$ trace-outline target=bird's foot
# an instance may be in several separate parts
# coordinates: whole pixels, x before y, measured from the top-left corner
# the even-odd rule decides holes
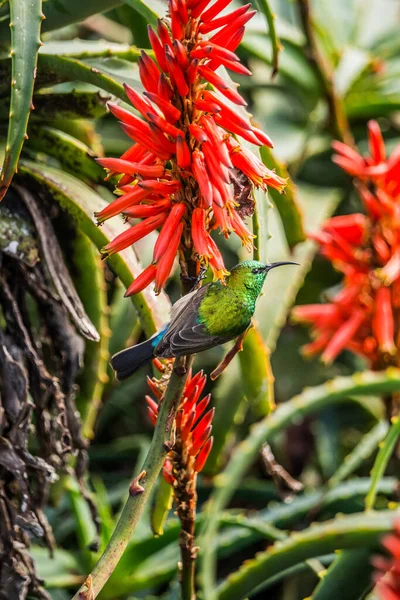
[[[243,343],[246,336],[249,330],[252,326],[252,322],[247,329],[241,334],[237,337],[234,345],[231,349],[225,356],[219,365],[213,371],[210,376],[211,380],[213,381],[218,378],[231,362],[238,352],[242,351],[243,347]]]
[[[201,267],[199,273],[196,277],[181,274],[181,280],[185,283],[193,284],[191,290],[190,288],[190,292],[194,291],[199,288],[201,283],[206,277],[207,268],[205,267]]]

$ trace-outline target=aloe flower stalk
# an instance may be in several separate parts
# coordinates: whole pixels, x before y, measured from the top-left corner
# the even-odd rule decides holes
[[[195,564],[197,549],[194,543],[195,539],[195,527],[197,496],[196,487],[197,475],[203,468],[213,445],[212,424],[215,410],[208,408],[211,398],[210,394],[201,398],[207,379],[202,370],[194,375],[190,371],[175,418],[175,441],[164,462],[163,475],[166,482],[172,486],[175,506],[181,524],[180,541],[182,565],[181,572],[182,587],[185,600],[193,597],[195,569]],[[148,383],[154,397],[146,396],[147,408],[150,421],[155,427],[158,417],[159,407],[163,400],[164,388],[163,376],[160,380],[148,378]],[[155,366],[163,370],[163,366],[156,359]]]
[[[250,251],[253,246],[253,238],[244,221],[239,196],[233,184],[242,178],[249,184],[265,189],[270,186],[283,191],[286,181],[269,169],[250,151],[241,145],[240,138],[258,146],[273,146],[270,138],[252,123],[250,115],[237,109],[247,105],[235,86],[217,72],[220,66],[240,75],[252,75],[241,63],[235,51],[243,37],[246,23],[255,15],[248,4],[221,16],[222,11],[228,6],[230,0],[218,0],[212,4],[207,0],[170,0],[167,18],[159,20],[155,32],[149,25],[148,32],[155,60],[142,51],[139,61],[139,73],[145,92],[141,94],[125,84],[126,94],[140,117],[114,103],[109,103],[109,109],[120,122],[124,131],[135,143],[119,158],[102,158],[97,161],[112,173],[121,175],[117,185],[118,197],[95,216],[99,224],[122,213],[127,219],[138,218],[143,220],[110,242],[103,250],[105,257],[122,250],[156,230],[160,230],[152,262],[127,290],[126,295],[136,294],[154,281],[157,294],[165,284],[178,254],[182,265],[191,259],[199,266],[210,266],[216,278],[223,279],[227,273],[220,250],[209,234],[216,228],[225,236],[235,233]]]

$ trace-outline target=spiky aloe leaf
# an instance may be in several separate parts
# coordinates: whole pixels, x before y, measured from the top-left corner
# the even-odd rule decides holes
[[[99,249],[124,230],[126,226],[120,221],[114,219],[106,222],[102,227],[97,227],[94,220],[93,213],[101,210],[107,204],[100,196],[85,184],[73,176],[58,169],[44,165],[39,166],[32,161],[24,160],[20,164],[20,173],[23,179],[55,199],[61,207],[68,211],[84,233],[90,238]],[[166,294],[161,294],[156,298],[152,290],[148,289],[143,292],[132,297],[135,306],[147,336],[152,335],[167,319],[170,306]],[[123,284],[127,287],[142,269],[133,250],[129,248],[122,253],[115,255],[109,260],[109,264],[120,278]]]
[[[39,81],[43,75],[45,81],[50,81],[54,83],[65,81],[79,81],[94,85],[106,91],[127,102],[129,102],[122,84],[126,83],[138,89],[141,89],[140,79],[137,66],[126,60],[115,58],[99,58],[84,60],[51,54],[44,53],[39,53],[38,65]]]
[[[244,563],[239,570],[220,585],[215,596],[218,600],[241,600],[245,598],[258,586],[265,580],[273,576],[281,571],[310,558],[332,552],[338,549],[367,547],[371,548],[376,545],[381,535],[391,530],[393,525],[394,511],[382,511],[339,517],[329,522],[312,526],[301,533],[294,533],[286,540],[277,543],[270,547],[264,552],[258,554],[255,558]]]
[[[118,43],[110,42],[106,40],[90,40],[74,39],[72,40],[53,40],[45,42],[42,48],[42,54],[50,54],[72,58],[82,59],[99,58],[119,58],[130,61],[136,62],[140,56],[141,50],[130,44]]]
[[[78,74],[91,69],[86,63],[86,70],[84,69],[85,63],[81,66],[80,61],[98,60],[99,73],[92,67],[92,75],[90,83],[104,89],[102,83],[111,86],[110,81],[92,76],[102,73],[102,65],[113,59],[117,61],[111,63],[117,72],[123,69],[128,83],[132,76],[132,72],[127,63],[137,62],[141,51],[134,46],[127,44],[121,44],[113,43],[102,40],[78,40],[49,41],[44,43],[39,50],[38,73],[36,79],[36,89],[55,83],[71,79],[85,81],[90,77],[89,73],[82,75],[82,79],[78,78]],[[8,53],[0,53],[0,94],[5,97],[9,90],[8,82],[11,76],[11,61]],[[78,60],[78,65],[61,62],[58,66],[57,59]],[[55,63],[48,59],[40,57],[55,57]],[[110,91],[117,89],[121,92],[121,86]],[[118,59],[122,59],[122,63],[118,63]],[[74,73],[69,74],[72,68]],[[124,82],[124,78],[118,82]],[[50,63],[47,69],[47,62]]]
[[[152,575],[165,581],[172,578],[177,571],[177,543],[180,529],[179,520],[172,518],[165,523],[163,535],[158,537],[150,535],[132,539],[116,571],[102,592],[102,596],[106,599],[112,600],[118,592],[122,595],[131,594],[141,588],[151,587],[155,583]],[[316,492],[297,497],[290,504],[281,504],[264,510],[249,518],[231,511],[223,512],[221,520],[221,530],[212,543],[219,557],[226,558],[260,541],[285,539],[288,533],[274,527],[277,525],[281,528],[294,526],[302,521],[309,513],[320,505],[322,493]],[[334,490],[328,491],[323,499],[324,515],[331,515],[348,509],[349,501],[354,500],[350,511],[355,513],[355,507],[361,508],[363,498],[368,488],[368,479],[364,478],[340,485]],[[380,493],[394,497],[396,493],[396,478],[384,478],[379,485]],[[206,516],[204,512],[199,514],[196,520],[196,531],[200,529]],[[272,585],[274,578],[268,579],[268,585]]]
[[[270,197],[278,210],[285,233],[287,242],[290,248],[306,239],[304,227],[302,210],[297,197],[297,189],[289,175],[286,166],[275,158],[274,154],[266,145],[260,149],[261,157],[265,165],[270,169],[274,169],[279,176],[287,179],[287,183],[284,194],[280,194],[278,191],[271,188],[269,191]]]
[[[329,488],[334,488],[342,481],[348,477],[352,473],[367,459],[371,456],[388,432],[389,426],[386,421],[379,421],[375,427],[365,434],[355,448],[347,455],[339,468],[333,476],[329,479],[328,484]]]
[[[310,600],[329,600],[333,598],[340,598],[340,600],[362,600],[368,590],[371,586],[373,567],[371,563],[371,550],[367,548],[358,548],[356,549],[343,551],[339,554],[317,586],[312,595]]]
[[[74,120],[79,118],[86,119],[95,119],[100,117],[107,113],[106,104],[111,95],[106,95],[101,91],[89,90],[87,84],[75,84],[71,89],[71,84],[67,83],[63,83],[43,90],[33,95],[33,102],[35,109],[30,118],[30,123],[41,121],[46,123],[58,119]],[[0,120],[6,120],[8,113],[6,106],[0,104]]]
[[[80,584],[84,578],[82,571],[82,566],[79,558],[70,552],[59,548],[54,548],[52,559],[49,561],[49,553],[47,548],[35,545],[31,547],[31,553],[35,562],[36,567],[40,577],[44,580],[49,588],[55,588],[72,587]]]
[[[107,288],[104,276],[104,266],[93,244],[86,235],[78,231],[73,242],[73,256],[76,275],[75,282],[79,295],[85,307],[86,312],[99,333],[100,339],[98,343],[89,342],[85,343],[84,367],[79,376],[78,381],[79,391],[77,395],[76,403],[81,415],[83,426],[83,435],[88,439],[92,439],[94,435],[94,430],[97,414],[101,406],[103,389],[108,380],[107,369],[109,356],[108,345],[111,333],[109,329],[107,297]]]
[[[396,369],[389,369],[384,373],[365,372],[355,374],[349,377],[339,377],[320,386],[306,389],[302,393],[291,400],[281,405],[269,416],[253,426],[247,438],[236,447],[226,468],[215,479],[215,489],[207,504],[207,519],[204,532],[199,544],[208,551],[201,555],[202,577],[204,596],[210,600],[215,600],[215,553],[212,549],[212,542],[218,529],[220,514],[232,497],[235,488],[255,458],[262,444],[270,439],[280,431],[298,418],[318,409],[324,408],[338,402],[342,402],[350,398],[355,399],[357,395],[383,393],[400,389],[400,371]]]
[[[43,10],[45,17],[42,30],[44,32],[51,31],[83,20],[92,15],[109,10],[121,4],[123,0],[47,0],[43,6]],[[0,36],[1,44],[7,44],[9,39],[8,23],[3,21],[0,25]],[[27,0],[19,0],[21,4],[28,4]]]
[[[289,267],[292,271],[288,277],[288,267],[272,271],[269,277],[268,294],[260,297],[256,311],[256,319],[258,314],[262,315],[260,322],[260,330],[270,350],[274,351],[279,332],[286,321],[289,310],[299,290],[310,267],[316,252],[316,245],[309,240],[297,245],[291,253],[282,229],[281,221],[275,210],[270,210],[268,216],[269,232],[271,236],[271,240],[268,246],[268,258],[270,262],[281,260],[289,260],[298,262],[300,266]],[[299,186],[298,193],[300,204],[304,214],[306,230],[311,233],[318,231],[323,221],[333,213],[340,199],[340,195],[337,190]]]
[[[78,174],[81,179],[96,183],[103,183],[104,177],[104,169],[94,161],[95,154],[88,146],[74,137],[58,129],[42,125],[35,124],[29,126],[29,137],[26,144],[30,148],[37,151],[43,152],[59,160],[65,169],[73,174]]]
[[[59,89],[66,86],[70,87],[71,84],[64,83],[60,86],[56,86],[42,90],[33,96],[33,101],[36,109],[31,118],[31,122],[36,122],[40,119],[43,122],[47,122],[57,119],[95,119],[103,116],[107,113],[106,104],[110,99],[110,95],[91,89],[89,90],[87,85],[74,85],[72,89]]]
[[[0,182],[0,202],[4,196],[17,169],[18,161],[26,135],[29,116],[32,106],[32,97],[36,71],[38,51],[40,46],[40,30],[43,17],[41,0],[10,0],[10,24],[12,45],[10,52],[12,64],[11,81],[11,93],[6,152]]]
[[[162,535],[165,521],[172,507],[173,495],[173,487],[165,481],[164,477],[160,477],[155,494],[151,514],[151,526],[152,530],[156,536]]]
[[[70,24],[77,23],[92,15],[110,10],[115,7],[121,4],[121,0],[48,0],[44,5],[44,12],[46,19],[43,27],[43,31],[52,31]]]
[[[165,8],[160,0],[146,0],[146,3],[142,0],[124,0],[124,4],[131,7],[145,18],[148,23],[153,24],[157,24],[157,19],[163,16],[165,12]]]
[[[242,372],[242,379],[244,391],[247,398],[251,405],[253,411],[257,417],[264,417],[274,410],[275,406],[273,386],[274,380],[270,362],[269,351],[264,342],[258,329],[255,325],[249,331],[244,341],[242,352],[238,353]]]

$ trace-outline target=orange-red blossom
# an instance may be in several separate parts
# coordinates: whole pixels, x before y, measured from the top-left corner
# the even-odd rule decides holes
[[[201,370],[194,375],[190,372],[175,419],[175,444],[165,461],[163,471],[164,478],[169,484],[174,485],[175,480],[174,465],[177,452],[179,455],[179,468],[183,468],[193,476],[202,470],[212,448],[213,440],[211,436],[214,408],[207,410],[211,398],[210,394],[200,399],[206,383],[206,377]],[[148,378],[148,384],[158,402],[150,396],[146,396],[148,414],[151,422],[155,426],[158,417],[159,403],[162,399],[162,393],[154,380]]]
[[[332,160],[356,178],[355,184],[366,214],[359,213],[335,217],[328,220],[319,234],[312,236],[320,245],[322,254],[344,275],[341,289],[329,303],[299,306],[293,310],[294,320],[312,325],[314,341],[303,348],[306,354],[322,353],[324,362],[331,362],[344,348],[365,356],[373,368],[381,368],[389,364],[399,365],[400,327],[400,145],[395,149],[391,156],[387,157],[380,128],[374,120],[368,123],[370,156],[364,157],[353,149],[339,142],[332,144],[337,153]]]

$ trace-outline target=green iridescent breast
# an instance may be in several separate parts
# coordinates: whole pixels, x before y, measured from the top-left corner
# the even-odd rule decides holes
[[[198,321],[206,327],[208,333],[213,336],[226,336],[227,339],[235,337],[244,331],[250,323],[252,317],[255,309],[255,299],[252,294],[249,294],[240,289],[236,290],[229,286],[224,286],[218,282],[214,282],[210,287],[199,308],[199,312]]]

